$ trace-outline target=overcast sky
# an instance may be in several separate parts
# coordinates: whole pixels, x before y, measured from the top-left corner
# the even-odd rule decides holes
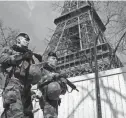
[[[36,46],[36,51],[39,52],[43,53],[43,52],[47,45],[47,42],[43,40],[45,39],[43,38],[49,38],[48,35],[50,35],[50,32],[48,28],[47,27],[54,29],[55,29],[55,25],[54,22],[53,22],[56,17],[60,16],[60,13],[52,10],[53,9],[51,5],[53,3],[49,1],[13,1],[0,1],[0,20],[1,18],[4,22],[4,25],[9,26],[15,29],[19,29],[21,33],[22,32],[28,33],[31,39],[30,46],[31,44],[33,48],[34,47]]]

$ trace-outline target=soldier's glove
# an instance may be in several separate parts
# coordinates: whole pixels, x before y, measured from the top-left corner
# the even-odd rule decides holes
[[[33,52],[29,51],[27,52],[23,55],[23,59],[26,60],[32,59],[33,54],[31,53]]]
[[[19,63],[23,60],[27,60],[32,59],[32,55],[31,51],[26,52],[25,54],[15,55],[10,56],[10,60],[8,60],[8,64],[12,65],[16,65],[15,66],[19,64],[17,63]]]

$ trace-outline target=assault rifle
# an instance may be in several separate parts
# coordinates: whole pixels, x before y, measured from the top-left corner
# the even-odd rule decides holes
[[[67,84],[72,88],[71,92],[74,90],[78,91],[79,93],[79,91],[73,83],[68,80],[66,75],[64,74],[62,74],[58,76],[57,79],[59,78],[60,80],[61,78],[65,79]],[[62,80],[61,79],[61,81],[62,81]]]
[[[23,47],[20,47],[16,45],[14,45],[13,44],[12,49],[18,52],[24,53],[29,52],[33,54],[39,61],[40,62],[42,62],[42,56],[38,54],[33,52],[27,48]]]
[[[61,74],[57,76],[53,76],[55,77],[51,80],[48,80],[44,82],[37,86],[41,88],[45,86],[46,85],[47,85],[52,82],[60,80],[62,81],[61,78],[65,79],[66,80],[66,84],[67,84],[72,88],[71,93],[74,89],[75,90],[79,92],[79,91],[73,83],[68,80],[66,75],[65,74]]]
[[[74,84],[67,79],[65,80],[67,80],[67,84],[72,88],[72,91],[75,90],[79,92],[79,91]]]

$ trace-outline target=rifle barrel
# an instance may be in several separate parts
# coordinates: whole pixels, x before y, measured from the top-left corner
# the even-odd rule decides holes
[[[67,79],[65,80],[67,80],[67,84],[74,90],[78,91],[79,93],[79,91],[74,84]]]

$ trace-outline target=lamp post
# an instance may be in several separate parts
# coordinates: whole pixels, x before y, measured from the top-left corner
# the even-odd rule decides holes
[[[100,90],[99,80],[98,73],[98,69],[97,56],[97,42],[100,32],[97,36],[96,38],[95,36],[94,47],[94,54],[95,68],[95,85],[96,99],[96,103],[97,111],[96,109],[97,113],[97,118],[102,118],[102,114],[101,105]]]
[[[98,74],[98,70],[97,55],[97,41],[99,37],[100,33],[100,29],[97,35],[97,33],[94,33],[94,55],[95,69],[95,87],[96,101],[96,113],[97,111],[96,115],[97,113],[97,118],[102,118],[101,102],[100,93],[99,79]],[[90,3],[91,7],[91,11],[92,23],[94,27],[94,31],[95,31],[95,27],[93,13],[93,7]]]

